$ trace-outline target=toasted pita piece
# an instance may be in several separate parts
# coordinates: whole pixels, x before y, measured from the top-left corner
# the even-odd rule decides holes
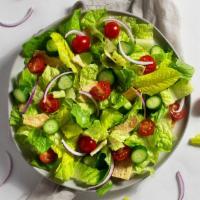
[[[122,94],[128,99],[128,100],[132,102],[136,97],[137,96],[134,89],[132,87],[130,88],[126,91]]]
[[[114,130],[118,130],[123,131],[127,133],[131,132],[137,125],[138,120],[137,119],[136,117],[133,117],[127,120],[122,124],[119,125],[114,128]]]
[[[40,113],[42,114],[37,114],[32,116],[30,115],[31,116],[27,115],[23,115],[23,124],[31,126],[37,128],[42,127],[45,122],[49,119],[48,115],[44,114],[46,113]]]
[[[124,160],[126,161],[116,162],[115,163],[114,170],[112,176],[113,177],[125,180],[129,180],[132,177],[133,173],[132,163],[131,160]]]

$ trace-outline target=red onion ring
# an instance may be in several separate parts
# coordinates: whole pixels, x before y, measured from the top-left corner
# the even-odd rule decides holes
[[[9,24],[7,23],[0,22],[0,26],[7,28],[9,28],[16,27],[20,25],[30,18],[33,12],[33,9],[31,8],[29,8],[27,12],[23,18],[17,22]]]
[[[144,118],[146,118],[146,104],[144,99],[142,93],[140,93],[137,89],[133,88],[133,89],[138,97],[141,98],[143,106],[144,112]]]
[[[178,200],[183,200],[185,191],[185,188],[183,179],[181,174],[179,171],[176,173],[176,177],[178,185],[179,195]]]
[[[90,154],[90,156],[94,156],[96,154],[107,144],[107,140],[105,140],[101,142],[96,148],[96,149],[93,150]]]
[[[94,104],[96,108],[96,111],[98,117],[99,115],[99,109],[98,105],[96,101],[89,92],[83,91],[79,91],[80,94],[84,95],[90,99]]]
[[[74,150],[64,141],[64,139],[61,140],[61,141],[66,150],[73,155],[76,156],[82,157],[86,155],[85,153],[81,153]]]
[[[181,99],[178,110],[174,110],[173,112],[178,113],[182,111],[184,107],[185,102],[185,98]]]
[[[101,182],[98,184],[94,186],[88,187],[87,190],[94,190],[100,187],[109,181],[109,180],[112,175],[114,168],[114,164],[113,160],[111,160],[111,164],[108,172],[102,181],[103,182]]]
[[[72,30],[70,31],[65,34],[65,38],[66,38],[70,35],[72,34],[81,35],[87,35],[83,32],[78,30],[73,29],[75,30]]]
[[[0,187],[1,187],[6,183],[10,176],[12,172],[13,168],[13,162],[11,154],[7,151],[6,150],[5,154],[7,157],[8,164],[7,169],[8,170],[5,176],[0,182]]]
[[[43,102],[46,102],[48,92],[54,82],[58,79],[64,75],[73,74],[73,72],[71,71],[67,72],[65,72],[54,77],[48,84],[45,90],[43,98]]]
[[[35,94],[36,89],[39,81],[39,78],[37,78],[36,82],[31,92],[31,94],[22,112],[20,113],[25,114],[28,108],[32,102],[33,98]]]

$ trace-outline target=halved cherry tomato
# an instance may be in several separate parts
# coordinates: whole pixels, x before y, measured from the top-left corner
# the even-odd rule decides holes
[[[75,53],[79,54],[85,52],[87,52],[90,48],[91,44],[90,39],[90,37],[85,35],[84,36],[80,35],[77,35],[72,41],[72,48],[74,52]]]
[[[58,110],[60,106],[60,104],[59,100],[54,98],[52,94],[48,94],[46,98],[46,101],[44,101],[44,99],[41,100],[39,104],[40,109],[44,112],[48,113],[52,113]]]
[[[28,68],[30,72],[35,74],[39,74],[43,73],[44,69],[45,71],[46,66],[45,59],[43,55],[41,54],[36,54],[36,55],[32,57],[28,64]]]
[[[156,70],[156,63],[154,59],[152,59],[154,58],[148,55],[144,55],[146,56],[142,56],[140,59],[140,61],[149,62],[153,62],[153,63],[146,66],[145,67],[144,74],[148,74],[151,73]]]
[[[149,136],[153,134],[155,129],[155,124],[152,120],[148,119],[144,119],[146,120],[143,120],[140,124],[138,132],[139,134],[140,135],[146,137],[144,136]]]
[[[107,38],[112,39],[117,38],[120,32],[120,27],[116,22],[112,21],[107,23],[106,24],[104,27],[104,34]]]
[[[107,81],[99,81],[96,86],[95,86],[90,90],[90,94],[92,95],[94,99],[98,101],[102,101],[106,99],[110,96],[111,90],[110,83]]]
[[[91,138],[88,136],[80,136],[78,141],[78,145],[79,149],[81,152],[89,154],[90,153],[95,149],[96,149],[97,145],[96,141],[95,141]]]
[[[119,149],[120,150],[114,151],[112,152],[112,156],[115,161],[121,161],[125,160],[129,158],[131,154],[131,148],[130,148],[127,146],[124,147]]]
[[[179,103],[175,103],[169,106],[169,113],[172,120],[175,121],[181,120],[185,117],[187,113],[185,109],[183,109],[179,112],[175,112],[179,109],[180,105]]]
[[[57,161],[57,154],[51,149],[47,150],[49,151],[43,153],[39,155],[39,159],[42,163],[47,164],[53,163],[56,159]]]

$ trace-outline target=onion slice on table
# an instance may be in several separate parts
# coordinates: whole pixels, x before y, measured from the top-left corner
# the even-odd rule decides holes
[[[176,174],[176,178],[177,180],[179,193],[178,200],[183,200],[185,191],[185,188],[183,179],[181,173],[178,171]]]
[[[137,89],[133,88],[133,89],[138,97],[141,98],[143,106],[144,112],[144,118],[146,118],[146,104],[144,99],[142,93],[140,93]]]
[[[70,35],[74,34],[77,35],[81,35],[82,36],[87,35],[83,32],[78,30],[72,30],[70,31],[65,34],[65,38],[66,38]]]
[[[87,190],[94,190],[98,188],[107,183],[112,175],[114,168],[114,163],[112,159],[111,158],[111,163],[108,171],[103,180],[98,184],[97,185],[88,187]]]
[[[96,113],[98,117],[99,115],[99,109],[98,105],[96,101],[89,92],[83,91],[79,91],[79,93],[89,98],[94,104],[96,108]]]
[[[16,27],[20,25],[30,18],[33,12],[33,9],[31,8],[29,8],[27,12],[23,18],[17,22],[13,23],[6,23],[0,22],[0,26],[7,28],[9,28]]]
[[[31,94],[23,110],[22,109],[22,114],[25,114],[28,108],[32,102],[33,98],[35,94],[36,89],[39,81],[38,77],[36,81],[36,82],[31,92]]]
[[[43,102],[46,102],[47,98],[47,95],[49,90],[54,82],[61,77],[65,75],[72,74],[74,73],[71,71],[67,72],[65,72],[54,77],[48,84],[45,90],[43,98]]]
[[[96,148],[97,149],[95,149],[89,154],[92,156],[93,156],[99,152],[107,143],[107,140],[105,140],[101,142]]]
[[[72,149],[64,140],[63,138],[61,141],[66,150],[73,155],[76,156],[82,157],[86,155],[85,153],[78,152]]]
[[[3,167],[6,168],[2,170],[4,170],[3,173],[4,175],[1,174],[0,185],[0,187],[4,185],[9,178],[12,172],[13,168],[13,163],[11,155],[8,151],[4,151],[6,152],[2,152],[0,155],[0,157],[2,165],[6,165]]]

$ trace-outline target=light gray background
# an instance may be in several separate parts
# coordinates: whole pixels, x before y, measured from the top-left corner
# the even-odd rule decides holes
[[[181,38],[183,49],[183,55],[186,61],[196,67],[196,73],[193,79],[194,91],[192,95],[192,106],[189,123],[184,136],[178,148],[169,159],[155,174],[138,185],[119,192],[112,193],[104,198],[108,200],[122,200],[123,196],[127,196],[132,200],[176,200],[178,193],[175,177],[176,170],[180,170],[185,180],[186,190],[185,200],[199,200],[200,193],[199,189],[200,183],[200,149],[192,147],[187,144],[189,138],[200,131],[200,95],[199,78],[200,72],[199,68],[200,54],[200,27],[199,23],[200,15],[199,9],[200,5],[200,1],[175,0],[181,15]],[[32,17],[24,24],[16,28],[11,29],[7,28],[0,28],[0,151],[9,150],[13,156],[14,160],[14,170],[9,180],[4,186],[0,188],[0,199],[11,200],[23,200],[41,179],[40,175],[35,172],[32,168],[28,166],[17,151],[10,138],[8,133],[7,110],[7,92],[9,72],[15,57],[18,52],[22,43],[33,34],[42,28],[61,18],[65,15],[67,8],[73,4],[76,0],[0,0],[0,21],[6,21],[11,22],[21,18],[31,5],[35,10]],[[76,200],[84,200],[88,199],[88,194],[79,194]],[[97,199],[94,196],[89,199]],[[1,167],[1,159],[0,161],[0,169]]]

